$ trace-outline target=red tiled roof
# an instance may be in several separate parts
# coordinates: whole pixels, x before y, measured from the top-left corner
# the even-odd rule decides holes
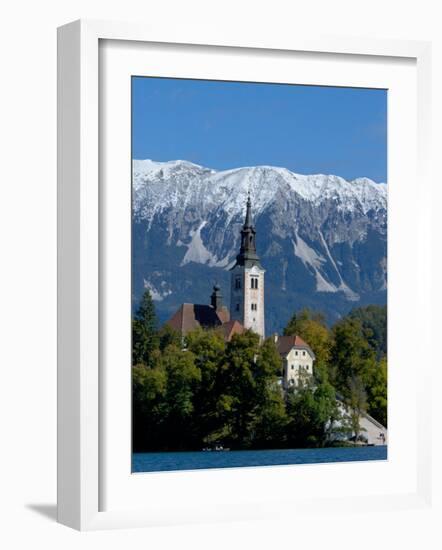
[[[313,352],[309,346],[302,338],[297,335],[292,336],[279,336],[276,343],[276,346],[280,355],[287,355],[292,348],[296,348],[305,349],[309,351],[314,358]]]
[[[223,306],[217,310],[217,313],[218,317],[222,323],[226,323],[230,322],[230,314],[228,310],[225,306]]]
[[[170,327],[184,335],[193,330],[197,329],[198,327],[209,328],[214,328],[219,327],[229,320],[229,313],[226,307],[222,307],[216,311],[211,305],[206,305],[185,303],[181,305],[179,309],[175,313],[167,322]]]
[[[234,334],[241,334],[245,331],[244,327],[239,321],[235,320],[231,320],[222,324],[221,328],[224,338],[225,341],[230,341]]]

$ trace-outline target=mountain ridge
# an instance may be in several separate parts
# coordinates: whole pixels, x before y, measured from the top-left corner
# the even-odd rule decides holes
[[[134,262],[133,271],[134,303],[144,288],[151,288],[161,320],[165,320],[178,302],[191,301],[202,303],[211,286],[194,280],[196,272],[212,279],[222,279],[227,296],[228,272],[239,249],[239,236],[244,214],[247,194],[251,194],[257,233],[257,246],[268,273],[266,277],[266,308],[269,312],[270,327],[280,329],[283,319],[277,320],[278,305],[290,294],[295,304],[325,309],[330,319],[336,319],[352,306],[369,301],[385,304],[387,279],[386,273],[387,197],[388,186],[363,177],[349,181],[334,175],[300,175],[285,168],[268,166],[244,167],[218,171],[186,161],[158,162],[147,159],[133,161],[133,212]],[[281,316],[289,315],[287,306]]]

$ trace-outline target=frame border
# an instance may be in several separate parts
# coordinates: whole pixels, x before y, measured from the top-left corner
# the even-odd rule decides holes
[[[300,34],[293,38],[280,37],[270,44],[257,31],[250,40],[224,29],[218,32],[218,36],[201,29],[196,40],[183,31],[174,28],[170,37],[152,27],[130,23],[79,20],[58,28],[57,132],[58,230],[57,255],[58,281],[58,305],[57,460],[58,464],[57,481],[58,522],[79,530],[148,526],[155,524],[142,510],[101,512],[99,507],[100,459],[99,440],[99,279],[99,209],[99,41],[104,39],[226,47],[411,58],[416,61],[418,86],[418,170],[425,202],[431,202],[430,156],[431,96],[431,42],[425,42],[359,38],[339,36],[325,36],[315,39]],[[418,389],[418,490],[413,496],[364,497],[359,504],[367,511],[378,508],[381,501],[397,509],[431,505],[431,403],[424,388],[430,386],[430,370],[423,370]],[[431,304],[423,290],[419,298],[423,313],[431,318]],[[420,252],[422,265],[431,266],[431,251],[429,245]],[[431,235],[431,219],[426,219],[422,243]],[[431,273],[429,269],[424,272],[425,288],[431,288]],[[342,511],[353,509],[356,502],[342,502]],[[425,345],[431,346],[431,334],[423,336]],[[194,523],[205,519],[195,518]],[[165,517],[163,524],[170,524]]]

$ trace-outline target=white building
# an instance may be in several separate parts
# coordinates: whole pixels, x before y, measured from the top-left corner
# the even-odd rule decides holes
[[[296,335],[292,336],[281,336],[275,335],[275,343],[283,363],[282,382],[283,388],[286,389],[297,384],[301,376],[313,376],[313,364],[315,360],[315,356],[312,350],[306,342]]]
[[[248,196],[245,221],[241,231],[241,247],[234,266],[231,270],[231,286],[230,319],[239,321],[247,329],[251,329],[264,340],[265,336],[264,278],[265,271],[261,265],[256,249],[256,231],[252,221],[250,196]]]

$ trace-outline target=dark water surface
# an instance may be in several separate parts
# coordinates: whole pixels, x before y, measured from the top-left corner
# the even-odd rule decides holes
[[[379,460],[387,460],[387,446],[372,446],[374,447],[303,449],[268,450],[257,451],[197,452],[188,452],[136,453],[132,455],[132,472],[144,472],[186,470],[217,468],[232,468],[241,467],[322,463]]]

